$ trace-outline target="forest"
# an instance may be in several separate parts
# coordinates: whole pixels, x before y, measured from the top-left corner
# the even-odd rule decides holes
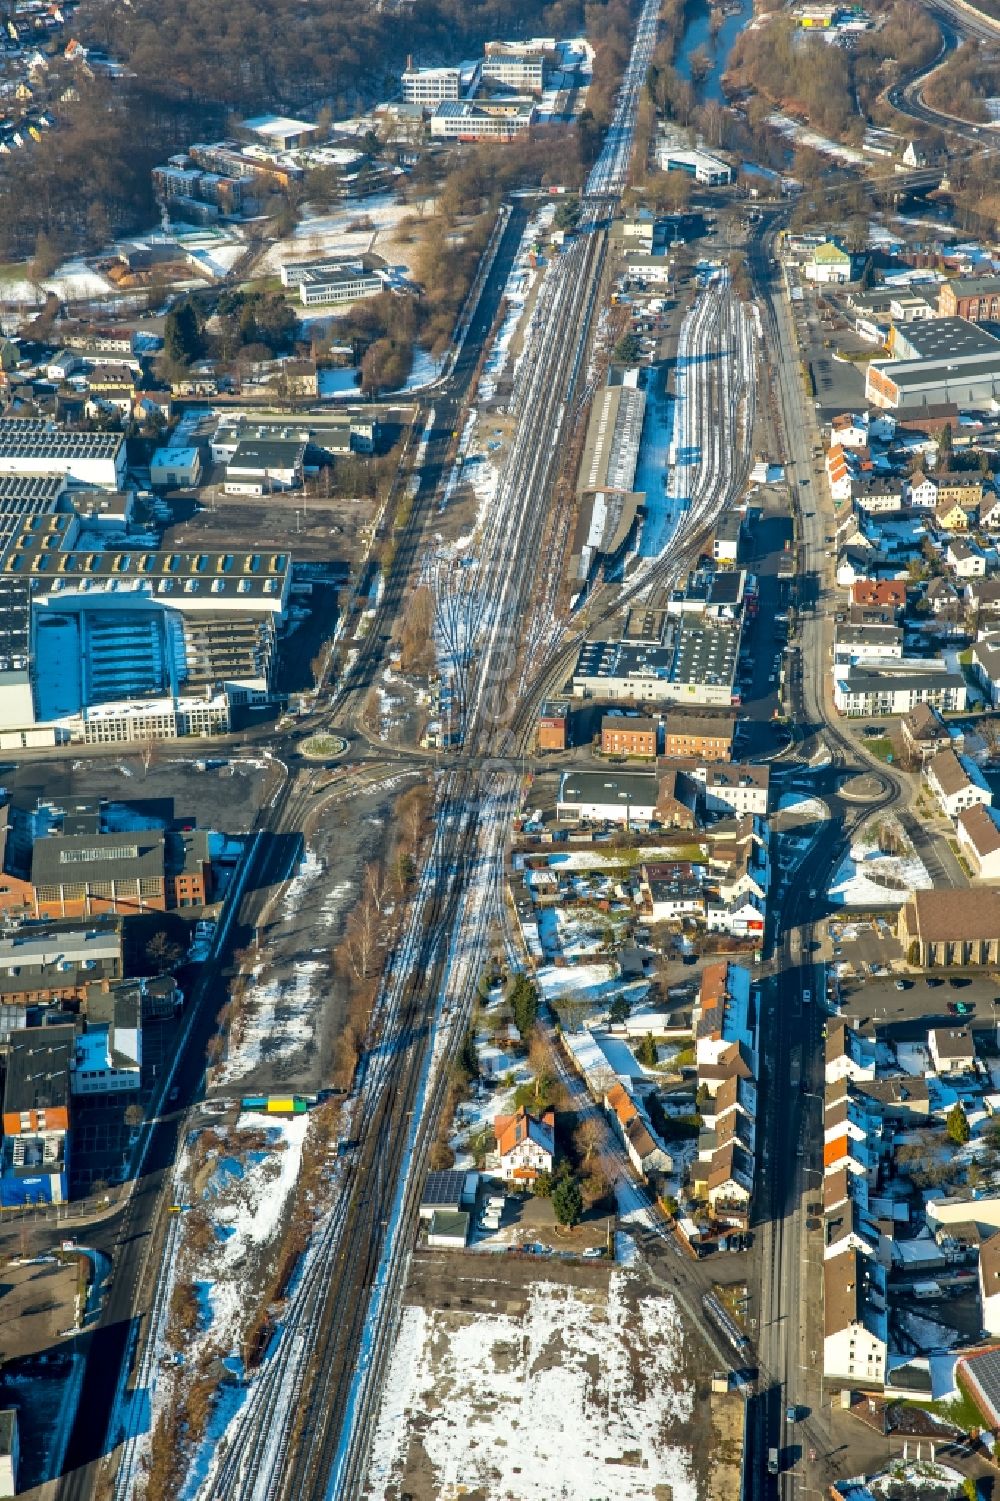
[[[879,28],[858,34],[856,45],[849,51],[800,30],[791,19],[774,16],[767,25],[743,31],[732,52],[728,80],[732,86],[754,92],[769,104],[806,119],[821,134],[859,144],[867,122],[879,122],[880,98],[894,79],[920,68],[935,57],[940,35],[932,18],[911,0],[896,0]]]
[[[426,0],[381,8],[361,0],[272,0],[266,7],[243,0],[220,5],[214,0],[90,0],[77,16],[81,38],[126,63],[131,77],[115,83],[79,81],[77,99],[53,106],[57,124],[30,150],[4,159],[0,171],[6,211],[0,216],[0,259],[32,257],[39,233],[65,252],[97,249],[110,236],[142,230],[159,218],[148,176],[153,165],[195,140],[220,136],[232,118],[273,109],[314,115],[325,108],[337,119],[391,93],[408,54],[425,63],[471,55],[489,37],[539,33],[559,36],[581,31],[585,12],[596,21],[615,5],[577,0],[510,0],[502,6],[487,0]],[[628,35],[604,38],[605,47],[627,46]]]

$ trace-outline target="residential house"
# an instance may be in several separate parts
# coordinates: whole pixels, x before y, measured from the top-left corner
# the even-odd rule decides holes
[[[749,814],[767,816],[769,800],[770,772],[767,766],[715,763],[710,765],[693,769],[692,775],[703,787],[705,812],[741,816]]]
[[[994,577],[988,579],[969,581],[964,590],[964,599],[967,611],[973,615],[981,627],[986,623],[1000,621],[1000,578]]]
[[[749,1222],[754,1179],[754,1157],[744,1146],[734,1141],[718,1149],[709,1163],[705,1181],[708,1203],[713,1216],[721,1222],[745,1227]]]
[[[911,474],[909,482],[909,504],[911,508],[925,510],[932,510],[936,507],[938,499],[938,486],[936,480],[920,468]]]
[[[903,955],[912,964],[921,968],[956,966],[1000,966],[1000,891],[987,885],[969,890],[937,889],[915,891],[911,900],[902,907],[898,921],[898,935]]]
[[[640,885],[644,916],[654,923],[666,921],[682,921],[686,918],[704,919],[705,910],[704,872],[702,867],[697,867],[686,861],[662,861],[643,864]]]
[[[692,1020],[695,1039],[695,1056],[700,1082],[704,1071],[724,1056],[734,1044],[743,1050],[750,1070],[746,1077],[756,1078],[757,1020],[756,1002],[751,998],[750,972],[745,967],[725,960],[708,963],[703,969],[698,997],[693,1008]],[[736,1058],[726,1057],[728,1075],[741,1072]],[[723,1079],[714,1075],[709,1079],[706,1074],[709,1089],[712,1094]]]
[[[862,475],[854,480],[851,487],[851,498],[855,509],[868,515],[883,514],[899,512],[903,507],[903,501],[906,488],[905,481],[895,477],[883,475]]]
[[[995,1338],[1000,1334],[1000,1232],[982,1241],[979,1248],[978,1270],[981,1310],[981,1324],[986,1333]]]
[[[697,825],[696,811],[697,795],[697,785],[684,769],[678,766],[665,766],[659,778],[655,815],[656,821],[664,827],[694,830]]]
[[[708,930],[743,938],[758,938],[764,933],[767,897],[770,883],[769,838],[767,822],[759,816],[747,815],[737,821],[730,836],[714,841],[710,849],[709,862],[712,878],[706,888],[705,919]]]
[[[882,580],[878,581],[866,578],[856,581],[851,588],[851,605],[890,611],[897,620],[906,606],[906,581],[898,579]]]
[[[971,1072],[975,1065],[975,1049],[971,1031],[967,1028],[932,1028],[928,1033],[928,1050],[936,1072],[942,1077]]]
[[[922,766],[944,750],[954,748],[952,739],[938,712],[922,701],[902,718],[900,727],[903,744],[909,756]]]
[[[980,879],[988,881],[1000,881],[1000,813],[993,807],[978,803],[959,813],[956,829],[959,844],[975,875]]]
[[[834,417],[831,422],[831,447],[836,446],[843,448],[859,449],[868,447],[870,440],[869,422],[865,414],[858,415],[845,413]]]
[[[829,1085],[848,1078],[853,1081],[866,1080],[875,1080],[877,1047],[874,1039],[866,1037],[842,1020],[832,1019],[828,1025],[825,1047],[825,1082]]]
[[[551,1108],[538,1117],[521,1107],[512,1115],[495,1117],[494,1126],[497,1142],[500,1174],[505,1180],[531,1184],[542,1173],[552,1172],[555,1155],[555,1114]]]
[[[979,525],[982,531],[989,533],[1000,532],[1000,496],[991,491],[985,493],[979,511]]]
[[[973,542],[959,536],[949,541],[946,551],[946,563],[958,579],[965,580],[984,577],[986,573],[986,557],[980,548]]]
[[[824,1302],[824,1378],[843,1381],[846,1385],[877,1390],[884,1385],[888,1344],[885,1269],[874,1259],[852,1248],[823,1261]]]
[[[934,617],[943,621],[958,621],[962,614],[961,601],[957,585],[951,580],[937,575],[929,581],[924,590],[923,599]]]
[[[673,1169],[673,1161],[669,1154],[656,1139],[648,1120],[629,1090],[619,1081],[604,1094],[604,1107],[621,1138],[627,1154],[637,1172],[645,1179],[654,1174],[670,1173]]]
[[[977,803],[989,805],[992,801],[992,792],[978,767],[969,757],[957,754],[954,750],[944,749],[932,758],[924,768],[923,776],[929,789],[947,815],[954,821],[962,811]]]
[[[939,529],[947,532],[966,531],[975,523],[978,513],[978,503],[974,504],[952,497],[938,500],[934,513],[935,524]]]

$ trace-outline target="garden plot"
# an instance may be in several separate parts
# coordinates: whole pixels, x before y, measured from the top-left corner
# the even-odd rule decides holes
[[[684,1351],[679,1309],[670,1297],[640,1295],[635,1273],[617,1268],[604,1287],[571,1286],[547,1280],[532,1282],[519,1300],[499,1301],[492,1311],[470,1312],[411,1306],[404,1309],[384,1390],[365,1492],[370,1498],[408,1494],[417,1501],[475,1491],[499,1501],[581,1501],[598,1494],[607,1501],[646,1501],[653,1495],[670,1495],[674,1501],[695,1501],[698,1493],[687,1430],[694,1406],[693,1386],[682,1370]]]
[[[617,997],[625,997],[631,1005],[636,1005],[649,994],[649,984],[646,980],[622,981],[618,965],[613,962],[594,962],[569,966],[543,965],[536,971],[535,980],[546,1002],[566,1001],[577,1004],[592,1003],[595,1009],[607,1007]]]

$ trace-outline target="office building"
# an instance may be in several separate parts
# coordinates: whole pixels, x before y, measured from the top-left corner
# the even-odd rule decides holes
[[[464,141],[487,139],[507,141],[529,129],[538,117],[536,107],[532,99],[506,98],[446,101],[437,106],[431,118],[431,137]]]
[[[426,106],[434,106],[445,100],[458,100],[461,94],[461,70],[457,67],[406,68],[401,77],[402,96],[405,102]]]

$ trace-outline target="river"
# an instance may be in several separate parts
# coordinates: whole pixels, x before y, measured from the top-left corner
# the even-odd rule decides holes
[[[693,53],[703,48],[712,59],[712,68],[699,89],[699,96],[706,101],[726,102],[722,87],[722,76],[728,63],[729,55],[737,36],[753,15],[753,0],[740,0],[739,9],[725,16],[719,33],[713,38],[710,27],[711,10],[704,0],[695,0],[689,10],[689,20],[678,49],[676,67],[680,76],[690,80],[690,58]]]

